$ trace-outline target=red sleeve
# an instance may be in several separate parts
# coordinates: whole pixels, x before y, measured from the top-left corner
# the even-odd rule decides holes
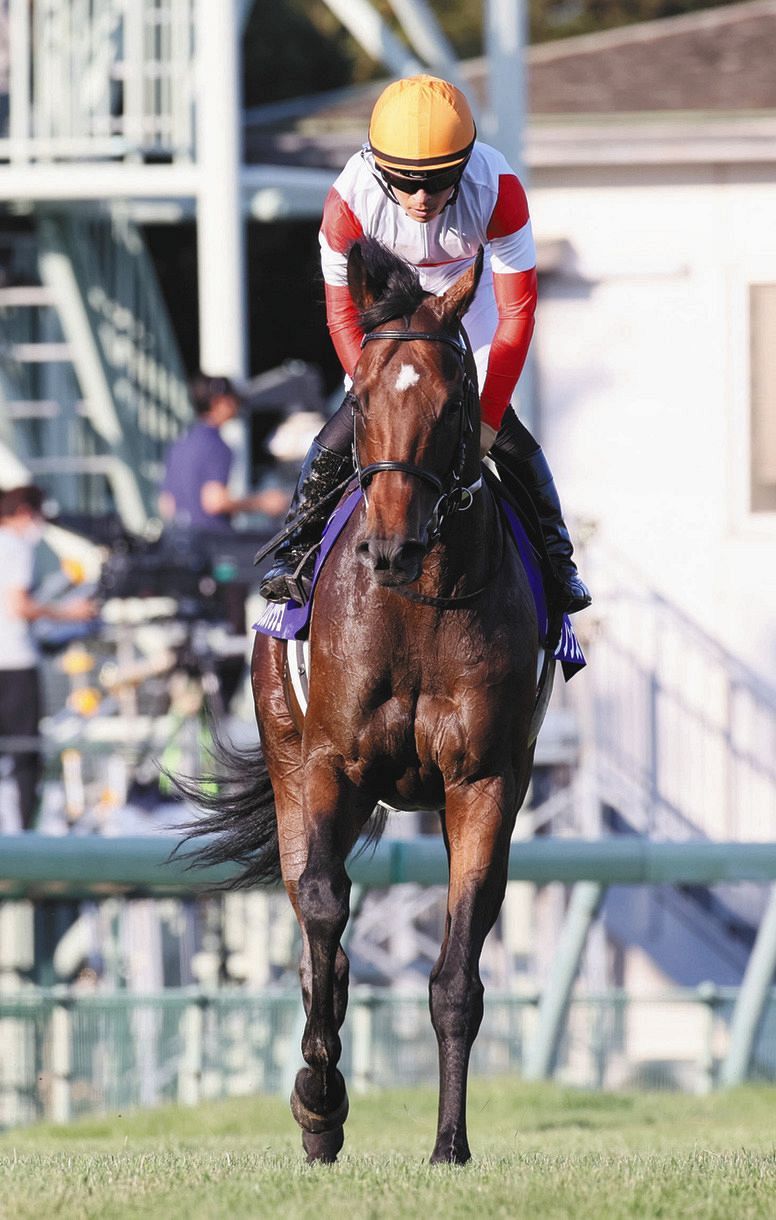
[[[345,254],[354,240],[363,235],[363,231],[360,221],[335,187],[331,187],[325,200],[321,226],[322,233],[330,249],[341,254]]]
[[[487,228],[487,236],[489,240],[518,232],[529,221],[529,210],[525,191],[519,179],[513,174],[499,175],[497,200]]]
[[[537,299],[537,277],[535,268],[529,271],[493,275],[494,291],[498,311],[499,321],[490,349],[487,372],[481,395],[481,414],[484,422],[498,430],[524,365],[534,328],[534,317]]]
[[[355,367],[360,355],[363,333],[358,320],[358,312],[347,287],[342,287],[325,284],[325,293],[328,329],[338,357],[346,373],[352,377]]]
[[[358,321],[358,313],[344,280],[346,272],[346,255],[351,245],[363,232],[360,220],[333,186],[326,197],[321,225],[322,253],[328,328],[338,357],[346,373],[351,377],[360,354],[360,345],[363,334]]]

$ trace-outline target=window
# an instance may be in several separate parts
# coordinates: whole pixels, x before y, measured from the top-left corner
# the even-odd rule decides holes
[[[750,299],[750,506],[752,512],[776,512],[776,284],[752,284],[749,289]]]

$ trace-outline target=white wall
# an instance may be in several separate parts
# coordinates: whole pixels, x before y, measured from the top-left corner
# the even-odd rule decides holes
[[[541,437],[550,457],[569,516],[596,519],[600,540],[630,554],[649,580],[724,644],[776,686],[776,514],[750,516],[745,509],[748,469],[748,372],[747,285],[753,279],[776,281],[776,165],[769,168],[690,167],[686,170],[586,170],[537,173],[531,189],[532,214],[538,240],[566,239],[574,252],[572,274],[543,278],[537,335]]]

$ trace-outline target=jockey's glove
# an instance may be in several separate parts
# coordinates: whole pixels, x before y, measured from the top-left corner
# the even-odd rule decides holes
[[[480,430],[480,456],[481,460],[486,457],[495,441],[497,436],[497,430],[485,423],[481,421]]]

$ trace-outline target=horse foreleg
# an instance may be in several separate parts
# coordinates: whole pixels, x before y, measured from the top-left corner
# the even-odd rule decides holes
[[[317,944],[316,937],[311,940],[300,900],[300,880],[305,872],[311,843],[317,842],[315,834],[317,819],[305,820],[305,774],[301,731],[286,698],[284,674],[285,663],[283,645],[258,634],[254,645],[252,679],[257,715],[265,756],[275,795],[280,862],[284,885],[300,926],[302,941],[300,977],[304,1007],[309,1021],[313,1012],[313,998],[320,994],[321,986],[314,984],[312,945]],[[332,1108],[331,1101],[337,1097],[337,1079],[322,1088],[309,1080],[304,1068],[292,1092],[292,1109],[303,1130],[303,1143],[309,1159],[334,1161],[343,1141],[342,1124],[348,1106],[343,1083],[340,1090],[341,1104]],[[338,944],[334,956],[332,991],[335,1033],[343,1023],[347,1005],[348,959]],[[327,785],[315,784],[312,789],[316,800],[322,800]]]
[[[438,1042],[440,1087],[437,1135],[431,1162],[464,1163],[470,1159],[466,1122],[466,1095],[470,1052],[482,1021],[484,989],[479,974],[479,961],[485,937],[493,925],[503,902],[507,877],[510,838],[515,819],[514,784],[500,777],[453,789],[446,797],[445,825],[450,867],[446,936],[430,979],[430,1005],[432,1021]]]
[[[311,1067],[301,1069],[297,1075],[291,1098],[292,1113],[302,1129],[302,1142],[309,1161],[333,1162],[344,1143],[343,1125],[348,1111],[348,1102],[344,1080],[335,1067],[335,1082],[341,1084],[342,1104],[332,1112],[326,1110],[326,1100],[321,1107],[320,1098],[331,1100],[332,1092],[315,1080]],[[344,1022],[347,1006],[349,971],[349,961],[342,947],[338,944],[335,956],[333,986],[334,1029],[339,1030]],[[300,978],[304,1007],[309,1022],[312,1004],[313,990],[312,956],[306,930],[302,925],[302,938],[303,946],[300,967]]]
[[[292,1112],[302,1128],[303,1146],[310,1160],[334,1161],[344,1141],[343,1115],[333,1129],[320,1130],[320,1118],[309,1105],[313,1098],[309,1095],[307,1105],[302,1099],[305,1093],[307,1069],[302,1069],[297,1078],[291,1098]],[[284,885],[299,923],[302,939],[302,951],[299,971],[304,1009],[309,1020],[311,1010],[313,993],[312,956],[306,923],[302,915],[299,902],[299,878],[304,870],[293,860],[287,860],[284,870]],[[338,944],[335,956],[333,986],[333,1001],[334,1021],[337,1030],[343,1025],[347,1007],[349,964],[345,951]],[[330,1115],[328,1121],[334,1121]]]
[[[311,947],[307,922],[303,915],[299,897],[300,879],[305,870],[307,855],[307,847],[303,829],[303,819],[300,803],[286,808],[286,816],[278,818],[281,862],[285,887],[300,926],[302,941],[302,950],[299,973],[305,1014],[310,1018],[314,991]],[[302,1141],[309,1160],[334,1161],[344,1141],[343,1113],[333,1127],[321,1130],[321,1116],[315,1113],[315,1090],[310,1088],[306,1074],[310,1069],[303,1069],[296,1081],[291,1100],[292,1111],[302,1128]],[[342,947],[338,944],[335,955],[333,978],[333,1007],[335,1028],[339,1029],[344,1021],[347,1005],[349,961]],[[325,1116],[324,1123],[335,1122],[337,1114]],[[343,1097],[347,1113],[347,1102],[343,1086]]]
[[[342,1127],[349,1110],[345,1082],[337,1066],[341,1056],[340,1030],[347,1007],[348,961],[340,943],[349,915],[350,882],[344,863],[363,819],[352,818],[339,778],[319,767],[308,779],[307,850],[306,865],[300,877],[296,897],[304,943],[302,981],[307,1017],[301,1048],[307,1066],[298,1072],[291,1101],[292,1112],[303,1130],[303,1141],[309,1159],[334,1161],[343,1141]]]

